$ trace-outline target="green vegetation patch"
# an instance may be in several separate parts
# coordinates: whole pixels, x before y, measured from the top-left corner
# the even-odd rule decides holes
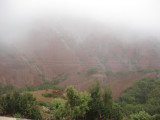
[[[129,115],[135,116],[131,114],[145,114],[145,113],[140,111],[145,111],[146,113],[146,117],[148,116],[147,114],[149,114],[151,116],[158,116],[160,113],[160,79],[158,78],[143,78],[145,79],[137,80],[134,84],[134,85],[125,90],[123,95],[119,97],[118,102],[121,106],[123,108],[123,112],[126,117],[131,118],[131,116]],[[142,120],[140,119],[134,119],[137,120]],[[148,119],[149,118],[145,119],[148,120]],[[156,120],[156,118],[154,119]]]
[[[53,83],[54,85],[58,85],[59,83],[64,81],[68,78],[68,74],[61,73],[60,72],[57,76],[53,77]]]
[[[54,116],[56,120],[68,119],[75,120],[100,120],[98,119],[107,120],[122,120],[123,114],[122,116],[121,108],[118,104],[113,101],[112,97],[112,93],[110,89],[105,89],[104,93],[103,91],[102,93],[99,82],[98,82],[91,86],[88,92],[80,92],[73,88],[75,87],[71,86],[70,86],[66,88],[66,100],[64,103],[62,100],[56,99],[52,101],[52,104]]]
[[[100,70],[97,68],[90,68],[87,73],[87,75],[91,75],[96,73]]]
[[[32,94],[26,93],[21,94],[18,92],[11,92],[13,93],[9,93],[4,96],[3,95],[0,99],[0,114],[3,115],[12,115],[17,118],[21,117],[22,114],[24,118],[32,119],[36,120],[40,120],[42,119],[39,109],[37,105],[36,99],[34,98]]]

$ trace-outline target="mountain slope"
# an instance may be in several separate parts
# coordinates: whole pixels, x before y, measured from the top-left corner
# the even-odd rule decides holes
[[[110,84],[113,89],[114,96],[118,96],[121,92],[121,90],[126,88],[133,83],[133,80],[141,78],[147,76],[159,76],[160,62],[160,53],[159,55],[160,47],[160,42],[152,38],[138,37],[140,36],[132,37],[134,36],[126,37],[119,37],[115,35],[109,35],[109,33],[103,29],[97,28],[92,27],[91,31],[88,30],[82,29],[80,36],[75,32],[65,29],[55,28],[47,26],[44,27],[35,27],[34,29],[30,30],[26,37],[21,35],[18,42],[14,42],[5,46],[4,47],[4,43],[1,43],[0,57],[0,81],[2,84],[6,84],[10,83],[17,86],[22,86],[26,84],[35,85],[40,83],[44,81],[56,81],[56,84],[63,86],[72,84],[78,89],[82,90],[86,89],[93,81],[97,79],[101,81],[102,85]],[[151,69],[150,71],[147,69]],[[85,34],[84,36],[83,31]]]

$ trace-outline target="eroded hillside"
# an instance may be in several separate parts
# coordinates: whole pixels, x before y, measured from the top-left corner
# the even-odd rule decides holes
[[[55,85],[56,84],[63,86],[73,84],[77,89],[82,90],[87,89],[90,84],[95,80],[100,80],[103,85],[110,85],[114,88],[113,91],[114,95],[117,96],[121,93],[121,90],[126,88],[132,84],[133,80],[141,78],[147,76],[159,76],[160,60],[160,54],[158,54],[160,49],[160,45],[159,41],[154,38],[148,37],[135,37],[131,36],[126,38],[110,35],[108,31],[96,27],[89,30],[87,28],[86,33],[84,28],[79,31],[82,34],[78,35],[76,29],[70,30],[57,27],[56,28],[46,25],[45,27],[43,26],[39,27],[35,26],[28,32],[27,36],[21,36],[19,39],[17,36],[18,42],[13,42],[9,44],[1,43],[0,56],[0,81],[2,84],[6,84],[10,83],[19,87],[27,84],[34,85],[38,84],[44,81],[55,81]]]

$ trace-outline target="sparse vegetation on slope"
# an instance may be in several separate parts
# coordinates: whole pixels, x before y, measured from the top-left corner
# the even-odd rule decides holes
[[[88,71],[87,75],[92,75],[98,72],[99,71],[98,68],[90,68]]]

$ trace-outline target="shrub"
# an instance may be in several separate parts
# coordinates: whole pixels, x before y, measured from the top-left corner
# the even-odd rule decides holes
[[[98,68],[90,68],[88,71],[88,75],[90,75],[94,74],[98,72]]]
[[[98,81],[90,88],[89,92],[91,95],[91,100],[89,102],[88,107],[89,105],[89,110],[86,115],[86,118],[90,120],[100,119],[109,120],[122,120],[123,116],[121,107],[113,101],[112,96],[112,91],[109,89],[105,89],[103,94],[102,94],[100,86],[100,83]]]
[[[63,95],[60,97],[65,100],[66,100],[66,97]]]
[[[15,118],[21,118],[21,114],[20,113],[16,113],[12,116]]]
[[[64,119],[62,118],[65,117],[65,105],[63,101],[62,103],[62,101],[58,99],[54,99],[52,102],[52,106],[55,118],[58,120]]]
[[[52,94],[53,99],[54,98],[57,98],[59,96],[55,94]]]
[[[19,92],[15,92],[13,93],[8,94],[5,96],[1,97],[0,102],[1,110],[3,115],[10,114],[16,114],[18,113],[29,119],[40,120],[41,118],[40,112],[38,108],[36,100],[33,96],[33,95],[28,93],[20,94]]]
[[[65,108],[66,106],[66,113],[68,117],[73,119],[77,119],[81,118],[80,119],[84,117],[89,109],[88,104],[90,100],[90,94],[86,92],[79,92],[74,89],[75,88],[71,86],[67,88],[66,89],[66,94],[67,100]]]
[[[89,112],[88,110],[86,115],[87,117],[87,119],[93,119],[91,120],[98,119],[100,114],[101,114],[102,110],[102,106],[103,104],[101,98],[100,87],[100,83],[97,81],[89,90],[90,96],[91,94],[91,99],[88,104],[89,108]]]
[[[52,82],[54,83],[52,84],[56,85],[60,83],[61,81],[62,80],[58,78]]]
[[[144,111],[141,111],[138,113],[130,115],[131,120],[154,120],[154,116],[149,115],[149,114]]]
[[[42,101],[38,101],[37,104],[40,106],[47,106],[47,104],[46,103]]]
[[[7,93],[11,92],[15,90],[15,87],[13,85],[9,84],[5,86],[4,86],[2,90],[4,92],[2,93]]]
[[[133,86],[132,86],[126,90],[125,90],[123,95],[121,96],[120,96],[119,100],[118,100],[120,104],[123,108],[123,111],[125,115],[129,117],[130,114],[136,114],[136,113],[144,110],[145,111],[149,114],[151,115],[160,114],[160,79],[158,78],[143,78],[143,79],[136,81]]]
[[[42,94],[42,96],[47,97],[53,97],[53,94],[52,93],[44,92],[46,93]]]

